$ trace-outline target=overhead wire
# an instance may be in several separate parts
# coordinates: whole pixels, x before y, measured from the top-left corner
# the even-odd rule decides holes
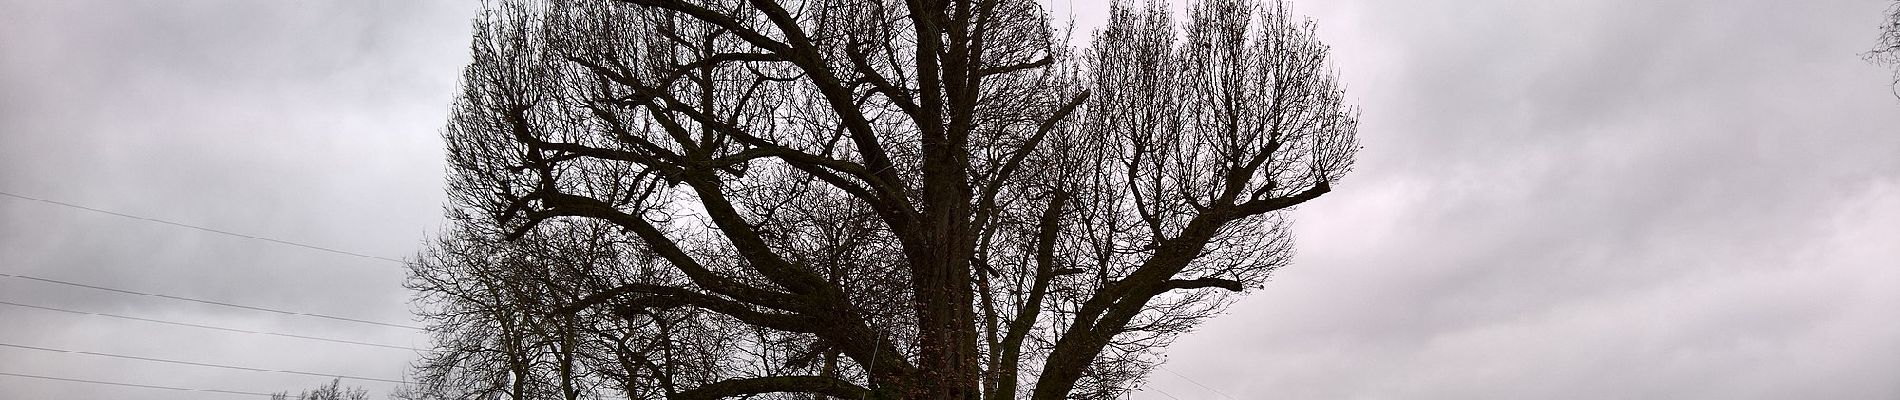
[[[35,197],[0,191],[1,196],[37,202],[120,217],[191,229],[228,236],[297,247],[353,257],[407,265],[404,260],[257,235],[253,235],[92,207],[61,201]],[[1,276],[118,293],[176,300],[234,308],[416,330],[425,330],[421,327],[314,313],[310,313],[122,289],[32,276],[0,273]],[[0,301],[3,305],[74,314],[98,316],[219,331],[272,336],[362,346],[415,351],[423,351],[418,348],[339,339],[252,330],[76,310]],[[302,371],[279,370],[84,351],[58,349],[3,343],[0,346],[41,351],[80,354],[163,363],[264,372],[295,374],[395,383],[409,383],[405,381],[337,374],[325,374]],[[270,393],[164,386],[3,372],[5,376],[139,388],[220,393],[257,396],[274,396]]]
[[[0,375],[18,377],[63,381],[116,386],[183,391],[207,392],[240,395],[259,396],[276,396],[268,393],[213,389],[175,387],[95,380],[46,376],[5,372],[0,372]]]
[[[1151,390],[1166,397],[1170,399],[1179,400],[1179,398],[1168,393],[1158,388],[1151,386],[1149,386],[1143,389],[1146,390]]]
[[[180,227],[248,239],[298,247],[361,258],[377,260],[407,265],[403,260],[355,252],[267,237],[240,233],[148,217],[90,207],[71,203],[28,196],[0,191],[0,195],[19,199],[39,202],[77,209]]]
[[[303,316],[390,327],[418,330],[426,330],[422,327],[382,322],[321,314],[300,312],[255,306],[161,294],[150,293],[102,286],[94,284],[86,284],[25,275],[0,272],[0,277],[6,277],[112,292],[200,303],[226,307],[291,315]]]
[[[291,370],[280,370],[186,361],[108,353],[60,349],[15,344],[0,342],[0,347],[4,347],[62,353],[89,355],[152,362],[249,371],[258,372],[279,373],[326,377],[391,383],[407,384],[407,381],[337,374],[330,374]]]
[[[1157,365],[1161,369],[1167,372],[1183,379],[1189,382],[1229,399],[1237,400],[1236,398],[1221,391],[1196,381],[1189,377],[1166,367]]]
[[[214,326],[208,325],[163,320],[104,313],[81,311],[0,301],[0,305],[4,305],[76,314],[108,317],[187,327],[251,334],[275,336],[335,343],[377,347],[402,350],[421,351],[425,350],[411,347],[382,344],[281,333]]]

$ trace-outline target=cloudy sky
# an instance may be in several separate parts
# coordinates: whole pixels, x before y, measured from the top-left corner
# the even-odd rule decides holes
[[[1900,398],[1900,201],[1900,103],[1888,85],[1891,72],[1862,61],[1890,0],[1562,0],[1332,0],[1296,2],[1295,10],[1315,18],[1354,100],[1364,108],[1361,163],[1336,192],[1298,211],[1299,257],[1269,284],[1170,349],[1169,364],[1136,399],[1803,398]],[[465,53],[475,2],[52,1],[0,0],[0,192],[388,258],[409,257],[439,224],[442,164],[438,137]],[[427,346],[413,330],[283,315],[53,284],[27,277],[410,325],[402,268],[389,261],[251,240],[0,195],[0,303],[0,355],[0,398],[242,398],[215,394],[56,381],[7,374],[267,393],[316,386],[326,378],[177,365],[35,349],[80,351],[399,380],[414,352],[55,311],[30,306],[397,346]],[[1084,0],[1053,0],[1084,27],[1100,24],[1100,7]],[[355,381],[380,396],[390,384]]]

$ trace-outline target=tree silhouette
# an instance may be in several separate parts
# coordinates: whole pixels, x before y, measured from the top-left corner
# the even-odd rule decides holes
[[[1867,59],[1876,63],[1896,68],[1893,84],[1900,85],[1900,2],[1896,2],[1896,4],[1888,8],[1888,16],[1883,26],[1875,48],[1867,54]],[[1896,96],[1900,96],[1900,92],[1896,92]]]
[[[412,280],[436,335],[436,350],[418,364],[419,391],[445,397],[706,399],[763,395],[787,398],[1046,399],[1114,397],[1140,383],[1164,346],[1291,261],[1292,249],[1283,212],[1329,192],[1354,163],[1356,112],[1346,104],[1311,24],[1294,19],[1279,1],[1209,0],[1190,3],[1179,22],[1164,3],[1112,3],[1109,20],[1085,50],[1072,50],[1036,0],[774,0],[499,1],[475,23],[473,58],[447,130],[451,230],[413,267]]]

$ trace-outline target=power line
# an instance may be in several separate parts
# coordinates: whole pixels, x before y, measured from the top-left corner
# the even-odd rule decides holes
[[[0,301],[0,305],[5,305],[76,314],[100,316],[148,322],[205,329],[261,335],[266,335],[347,344],[404,350],[423,351],[422,349],[400,346],[335,339],[271,332],[240,329],[170,321],[111,314],[80,311]]]
[[[0,196],[4,196],[33,201],[128,218],[221,234],[236,237],[300,247],[327,252],[406,265],[404,261],[397,259],[354,252],[254,235],[245,234],[147,217],[95,208],[64,202],[21,195],[0,191]]]
[[[1152,386],[1148,386],[1143,390],[1151,390],[1166,397],[1170,399],[1179,400],[1179,398],[1172,395],[1158,388]]]
[[[16,274],[0,273],[0,277],[9,277],[104,291],[185,301],[235,308],[276,313],[280,314],[304,316],[375,325],[416,330],[426,330],[417,326],[396,324],[320,314],[299,312],[199,299],[161,294],[157,294],[86,284]]]
[[[294,374],[323,377],[329,377],[403,384],[410,383],[405,381],[366,377],[337,374],[328,374],[288,370],[278,370],[207,363],[164,359],[116,354],[84,351],[68,350],[4,343],[0,343],[0,347],[5,347],[63,353],[89,355],[154,362],[217,368],[262,372]]]
[[[1218,390],[1194,380],[1182,374],[1162,366],[1156,365],[1161,369],[1185,380],[1189,382],[1227,398],[1237,400],[1236,398]]]
[[[213,389],[187,388],[114,382],[71,378],[65,378],[4,372],[0,372],[0,375],[18,377],[85,383],[129,387],[183,391],[208,392],[240,395],[261,396],[274,396],[273,394],[265,393],[227,390]]]

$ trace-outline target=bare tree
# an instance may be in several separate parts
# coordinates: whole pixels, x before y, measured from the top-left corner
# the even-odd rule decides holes
[[[1888,16],[1883,26],[1877,43],[1873,50],[1866,55],[1867,59],[1876,63],[1896,68],[1893,84],[1900,87],[1900,1],[1888,8]],[[1900,92],[1896,92],[1896,96],[1900,96]]]
[[[552,0],[495,3],[476,23],[473,59],[444,137],[449,147],[452,230],[412,269],[425,315],[435,322],[437,350],[418,365],[422,394],[461,398],[891,398],[918,399],[1108,398],[1138,386],[1167,344],[1291,261],[1285,210],[1326,194],[1353,165],[1356,112],[1346,104],[1311,24],[1293,19],[1279,1],[1209,0],[1190,3],[1179,22],[1163,3],[1112,3],[1110,19],[1086,50],[1073,51],[1035,0],[778,1]]]
[[[341,387],[340,378],[332,380],[329,384],[320,386],[314,389],[302,391],[299,395],[292,397],[286,392],[280,392],[271,395],[272,400],[367,400],[369,396],[367,390],[354,387]]]

